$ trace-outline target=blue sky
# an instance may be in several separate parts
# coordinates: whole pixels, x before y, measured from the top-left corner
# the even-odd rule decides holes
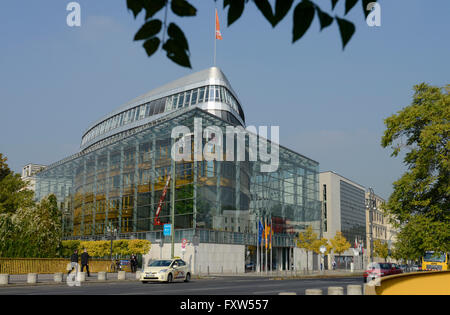
[[[321,171],[332,170],[366,187],[373,187],[377,193],[386,199],[392,191],[392,184],[405,170],[400,158],[390,158],[390,150],[381,148],[380,140],[384,130],[383,120],[411,103],[413,85],[423,82],[441,86],[449,83],[450,57],[450,2],[445,0],[415,0],[379,1],[382,10],[381,27],[371,28],[365,23],[360,3],[346,16],[355,22],[357,31],[343,52],[336,23],[320,33],[317,18],[305,36],[295,44],[291,44],[292,12],[274,30],[253,5],[249,4],[241,19],[228,28],[226,24],[226,13],[218,0],[223,40],[217,42],[217,65],[222,68],[241,100],[249,125],[280,125],[280,143],[319,162]],[[1,98],[0,151],[8,157],[10,167],[18,173],[26,163],[50,164],[78,151],[82,133],[90,124],[134,97],[187,74],[212,66],[214,42],[214,0],[191,0],[198,10],[197,18],[179,18],[169,14],[169,21],[175,21],[182,27],[189,40],[192,70],[179,67],[167,59],[162,50],[149,59],[140,43],[132,40],[143,21],[142,14],[135,21],[131,12],[126,9],[126,0],[81,0],[81,27],[69,28],[66,23],[68,0],[48,0],[44,1],[2,1],[0,5],[0,92]],[[332,1],[318,1],[325,10],[330,11]],[[344,1],[339,1],[335,12],[342,17]]]

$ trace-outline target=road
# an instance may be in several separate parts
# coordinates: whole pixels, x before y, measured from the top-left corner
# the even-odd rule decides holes
[[[329,286],[341,286],[345,288],[350,284],[355,284],[364,285],[361,277],[338,278],[306,279],[273,280],[266,278],[258,278],[238,277],[221,277],[202,279],[194,279],[188,283],[150,283],[144,284],[137,281],[133,281],[101,283],[82,283],[80,287],[70,287],[65,284],[54,285],[54,284],[30,286],[14,286],[0,287],[0,295],[10,294],[11,295],[19,294],[24,295],[72,295],[70,294],[93,295],[97,294],[106,295],[207,295],[277,295],[281,292],[294,292],[302,296],[307,288],[322,288],[325,295]]]

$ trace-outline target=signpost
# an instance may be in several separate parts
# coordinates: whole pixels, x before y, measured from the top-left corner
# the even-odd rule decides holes
[[[172,231],[171,224],[164,224],[163,233],[164,236],[169,236],[173,233],[171,233]]]

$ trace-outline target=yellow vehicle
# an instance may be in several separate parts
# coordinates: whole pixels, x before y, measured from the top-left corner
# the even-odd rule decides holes
[[[140,280],[143,284],[151,281],[168,282],[179,281],[189,282],[191,277],[188,265],[183,260],[178,258],[172,259],[151,260],[146,266],[141,274]]]
[[[425,271],[435,271],[450,270],[449,265],[449,253],[437,252],[437,253],[433,251],[427,251],[423,257],[422,258],[422,270]]]

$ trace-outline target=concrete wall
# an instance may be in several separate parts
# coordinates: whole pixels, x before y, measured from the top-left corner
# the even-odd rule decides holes
[[[174,255],[179,257],[188,263],[193,274],[207,273],[209,268],[209,273],[236,273],[234,272],[243,273],[245,270],[245,245],[213,244],[205,243],[201,244],[196,248],[191,244],[186,245],[186,249],[183,253],[181,249],[181,243],[175,243],[174,248]],[[171,244],[166,244],[161,248],[158,244],[154,244],[151,249],[148,255],[143,256],[146,263],[151,259],[157,259],[161,258],[166,259],[171,257]]]

